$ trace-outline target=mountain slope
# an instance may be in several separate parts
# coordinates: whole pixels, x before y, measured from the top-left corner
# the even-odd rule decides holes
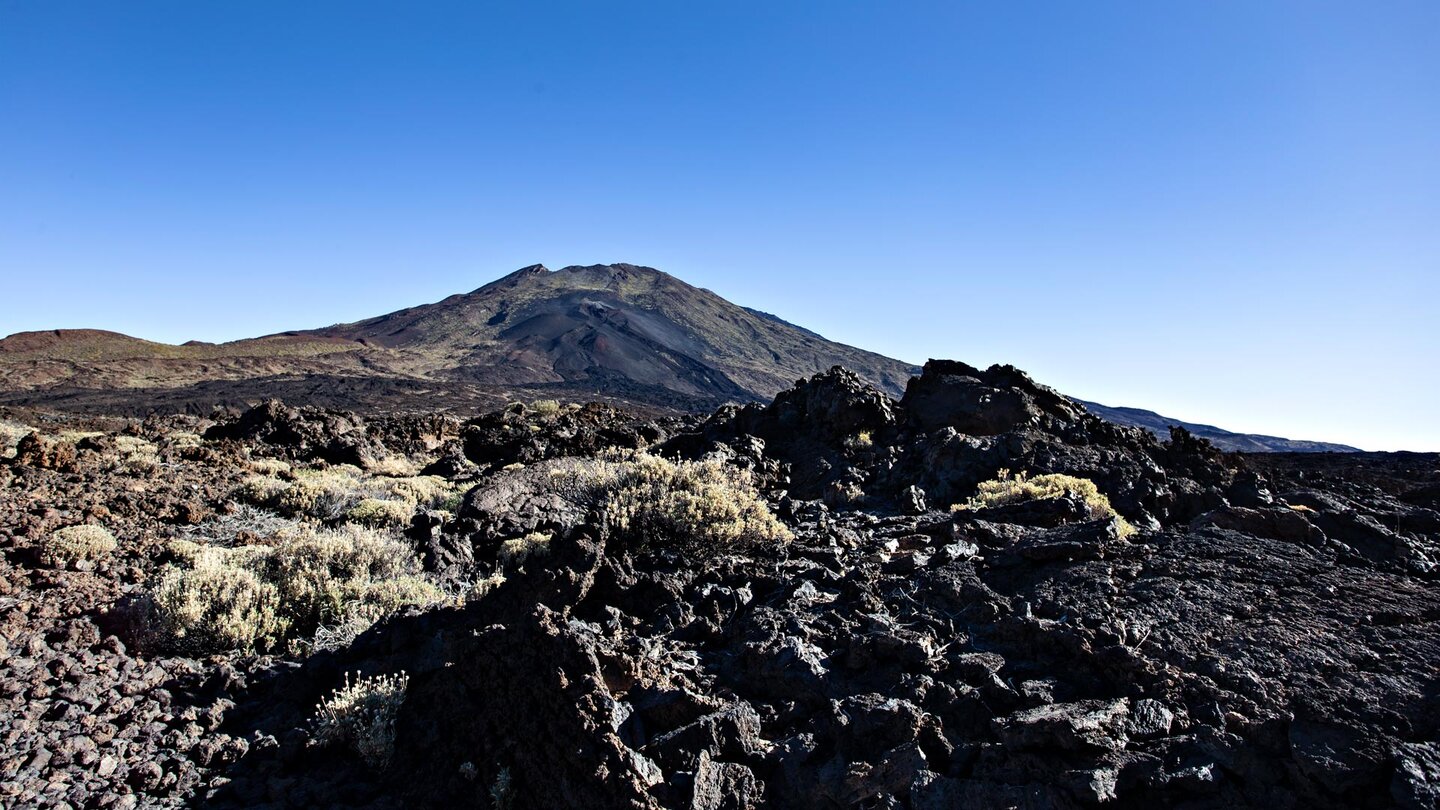
[[[1168,437],[1171,425],[1184,428],[1194,435],[1207,439],[1223,450],[1239,452],[1361,452],[1356,448],[1341,444],[1280,438],[1266,435],[1237,433],[1209,425],[1186,422],[1143,409],[1124,407],[1112,407],[1081,400],[1074,400],[1103,419],[1118,424],[1143,428],[1163,438]]]
[[[619,264],[568,267],[555,272],[538,265],[527,267],[469,293],[360,322],[293,334],[351,340],[396,351],[402,368],[429,375],[506,385],[612,383],[617,379],[714,400],[766,399],[801,377],[840,364],[896,396],[916,369],[905,363],[830,341],[779,319],[749,310],[652,268]]]
[[[160,344],[102,330],[70,329],[20,333],[0,340],[0,403],[138,415],[152,410],[205,412],[216,405],[242,405],[272,397],[331,407],[370,411],[469,410],[495,407],[510,398],[598,399],[670,410],[708,410],[724,402],[764,401],[801,379],[839,364],[892,397],[899,397],[918,367],[833,341],[770,314],[737,305],[658,270],[630,264],[570,266],[557,271],[533,264],[467,293],[361,321],[225,343]],[[1344,446],[1233,433],[1209,426],[1185,423],[1139,409],[1110,407],[1081,403],[1110,422],[1141,427],[1163,435],[1176,423],[1230,451],[1354,450]]]
[[[57,330],[22,333],[0,340],[0,403],[62,406],[70,409],[138,413],[151,409],[200,411],[218,404],[240,404],[271,396],[353,409],[470,409],[495,406],[509,396],[604,399],[671,409],[709,409],[723,402],[766,400],[798,379],[839,364],[890,394],[898,397],[916,367],[874,353],[839,344],[768,314],[742,307],[655,269],[616,263],[551,271],[539,265],[523,268],[474,291],[362,321],[220,344],[167,345],[98,330]]]

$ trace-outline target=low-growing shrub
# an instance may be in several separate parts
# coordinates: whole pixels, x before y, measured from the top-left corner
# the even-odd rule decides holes
[[[122,465],[133,471],[145,473],[153,472],[161,465],[157,447],[149,441],[139,437],[121,434],[114,437],[115,446],[118,451]]]
[[[156,628],[163,643],[191,653],[220,652],[235,649],[268,650],[283,641],[294,641],[313,635],[320,627],[340,623],[362,608],[382,616],[406,606],[436,604],[445,597],[438,587],[421,576],[419,561],[410,546],[386,533],[347,524],[337,529],[309,529],[278,539],[274,545],[253,545],[228,548],[177,540],[169,548],[180,564],[167,568],[152,596],[156,612]]]
[[[415,511],[413,505],[400,501],[371,498],[364,498],[347,512],[345,516],[346,521],[368,526],[385,527],[403,527],[408,525]]]
[[[90,524],[82,524],[60,528],[51,533],[44,541],[42,547],[42,556],[50,563],[70,563],[82,560],[97,560],[106,556],[116,550],[118,543],[113,534],[102,526]]]
[[[368,766],[382,769],[389,765],[394,750],[395,720],[405,699],[409,679],[404,671],[394,675],[361,678],[357,671],[354,683],[347,672],[344,686],[316,705],[314,724],[314,738],[323,744],[343,743],[349,745]]]
[[[357,468],[345,464],[319,469],[292,470],[289,481],[278,475],[251,476],[243,481],[234,494],[237,499],[268,508],[290,517],[308,517],[323,521],[353,520],[374,525],[405,525],[417,508],[434,508],[451,503],[458,493],[454,485],[439,476],[409,476],[399,477],[367,476]],[[370,501],[382,501],[400,505],[379,505]],[[407,513],[400,517],[401,508]]]
[[[551,534],[539,532],[533,532],[521,538],[504,541],[501,545],[499,551],[499,558],[504,562],[517,566],[523,565],[530,558],[547,556],[550,551]]]
[[[693,554],[705,555],[744,550],[763,544],[788,542],[793,536],[776,518],[754,486],[749,471],[730,467],[715,459],[675,462],[643,452],[596,464],[589,475],[596,499],[617,538],[637,548],[671,546]]]
[[[556,416],[561,410],[561,405],[557,400],[551,399],[542,399],[532,402],[529,407],[529,410],[539,416],[546,417]]]
[[[243,503],[235,506],[228,511],[214,514],[202,523],[180,528],[181,538],[197,543],[218,546],[251,545],[259,543],[272,543],[307,530],[306,524],[299,520],[282,516],[270,510]]]
[[[350,603],[380,604],[390,611],[432,596],[437,602],[441,597],[439,590],[430,585],[427,590],[413,584],[421,569],[415,553],[407,544],[385,533],[353,526],[344,526],[336,530],[311,532],[277,547],[267,573],[280,589],[286,608],[303,632],[310,632],[321,623],[341,616]],[[395,588],[390,581],[403,578],[412,579],[411,588]]]
[[[846,439],[845,443],[848,449],[855,451],[868,450],[874,448],[874,441],[872,432],[868,430],[862,430],[851,436]]]
[[[299,470],[294,471],[294,479],[275,493],[271,505],[283,514],[308,516],[323,520],[338,520],[352,507],[366,496],[359,479],[359,469],[345,465],[338,465],[333,467]]]
[[[157,615],[155,631],[167,646],[182,652],[201,654],[236,649],[268,649],[287,633],[288,623],[281,614],[279,590],[238,560],[217,555],[206,557],[193,568],[170,568],[163,575],[152,596]]]
[[[1093,520],[1117,518],[1121,536],[1126,538],[1135,532],[1135,528],[1115,511],[1107,496],[1100,492],[1094,482],[1088,479],[1062,474],[1047,474],[1031,476],[1024,472],[1013,474],[1007,470],[1000,470],[996,478],[982,483],[978,486],[977,494],[965,503],[956,505],[955,510],[977,509],[1030,501],[1063,497],[1068,494],[1080,497],[1087,507],[1087,517]]]
[[[258,459],[250,459],[247,464],[250,470],[263,476],[274,477],[290,473],[292,468],[288,462],[277,459],[262,458]]]
[[[394,477],[408,477],[416,475],[418,468],[417,464],[410,459],[403,456],[396,456],[392,455],[371,461],[366,466],[366,471],[375,475]]]
[[[436,508],[448,501],[456,492],[455,486],[440,476],[410,476],[385,481],[380,484],[390,498],[406,501],[415,507]]]
[[[462,595],[465,602],[480,600],[494,592],[507,582],[507,578],[502,574],[496,573],[474,582],[466,593]]]
[[[176,431],[166,435],[165,440],[166,444],[177,449],[199,447],[203,445],[203,437],[196,433],[189,431]]]
[[[32,432],[32,428],[23,424],[6,420],[0,420],[0,458],[13,456],[20,439]]]

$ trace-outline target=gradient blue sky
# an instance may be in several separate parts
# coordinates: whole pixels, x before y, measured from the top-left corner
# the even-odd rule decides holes
[[[96,326],[163,341],[221,340],[358,319],[472,289],[520,266],[626,261],[651,265],[839,340],[917,362],[933,356],[1015,364],[1066,393],[1235,429],[1393,449],[1440,449],[1440,317],[1440,2],[721,2],[88,2],[0,0],[0,331]]]

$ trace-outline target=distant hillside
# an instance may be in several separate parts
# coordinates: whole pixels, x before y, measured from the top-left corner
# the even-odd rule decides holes
[[[674,410],[707,410],[725,402],[766,400],[799,379],[841,364],[896,397],[917,367],[830,340],[769,314],[745,308],[652,268],[617,264],[568,267],[555,272],[538,265],[523,268],[473,291],[362,321],[220,344],[169,345],[98,330],[56,330],[22,333],[0,340],[0,403],[131,413],[150,409],[203,411],[217,404],[241,404],[270,396],[352,409],[469,409],[494,407],[509,397],[607,400]]]
[[[918,367],[834,341],[771,314],[735,304],[656,269],[628,264],[570,266],[554,272],[540,265],[528,266],[469,292],[365,320],[226,343],[161,344],[103,330],[65,329],[20,333],[0,340],[0,403],[105,413],[143,414],[152,410],[205,412],[217,405],[245,405],[270,397],[345,409],[417,411],[489,409],[512,399],[602,400],[663,410],[709,410],[723,403],[767,400],[796,381],[840,364],[896,398]],[[1240,434],[1163,417],[1149,411],[1082,403],[1103,418],[1165,435],[1177,423],[1227,449],[1257,452],[1354,450],[1345,446]]]
[[[393,350],[401,357],[400,367],[413,373],[499,385],[572,385],[656,387],[687,396],[716,401],[767,399],[802,377],[842,364],[897,397],[916,368],[900,361],[833,342],[770,315],[749,310],[652,268],[618,264],[568,267],[555,272],[538,265],[524,268],[467,294],[351,324],[339,325],[294,335],[344,339]]]
[[[1151,411],[1126,407],[1112,407],[1081,400],[1075,400],[1097,415],[1111,422],[1143,428],[1163,438],[1168,438],[1170,426],[1180,426],[1197,436],[1207,439],[1223,450],[1241,452],[1360,452],[1357,448],[1333,443],[1288,439],[1264,435],[1237,433],[1208,425],[1192,423],[1160,415]]]

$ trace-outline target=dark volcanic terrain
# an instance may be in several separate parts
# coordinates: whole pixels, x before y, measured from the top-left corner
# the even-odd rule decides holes
[[[449,415],[368,415],[266,402],[249,410],[141,419],[58,417],[19,408],[0,414],[0,803],[9,806],[640,808],[1435,808],[1440,797],[1440,458],[1433,454],[1228,455],[1181,429],[1166,438],[1106,422],[1014,369],[933,361],[897,395],[841,368],[814,375],[761,402],[679,417],[542,401],[462,419]],[[422,319],[399,317],[286,338],[299,347],[335,339],[430,346]],[[516,308],[490,327],[535,337],[525,357],[548,369],[545,348],[574,327],[573,310]],[[671,327],[600,309],[594,322],[600,368]],[[686,374],[697,392],[724,382],[700,368],[650,360],[654,373]],[[734,385],[756,384],[733,358],[723,375]],[[448,357],[457,369],[492,361],[483,354]]]

